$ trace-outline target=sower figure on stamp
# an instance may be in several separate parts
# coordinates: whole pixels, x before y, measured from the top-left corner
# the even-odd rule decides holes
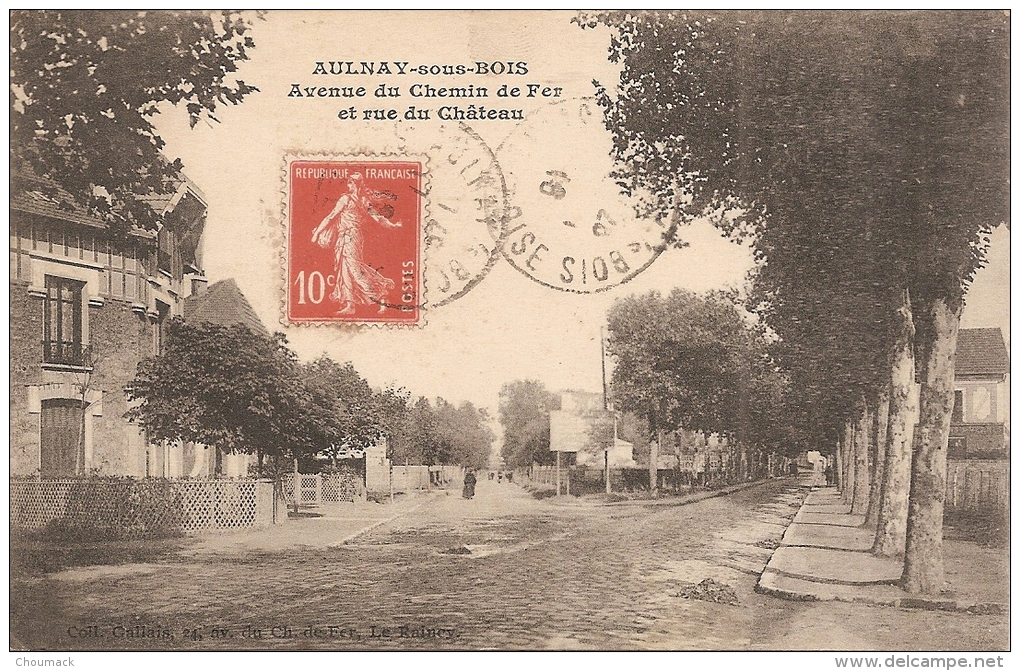
[[[389,228],[399,228],[401,223],[391,221],[376,208],[388,210],[387,215],[392,215],[392,208],[388,204],[378,205],[372,199],[396,199],[392,194],[376,192],[364,186],[361,173],[353,173],[348,180],[348,193],[340,196],[335,206],[312,233],[312,240],[322,247],[334,246],[336,279],[331,298],[340,303],[338,314],[353,314],[356,305],[376,303],[380,306],[379,313],[386,310],[385,296],[395,283],[382,275],[363,261],[363,226],[371,219]]]

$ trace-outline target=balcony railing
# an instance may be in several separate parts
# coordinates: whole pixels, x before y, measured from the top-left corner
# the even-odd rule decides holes
[[[91,348],[81,343],[48,341],[44,341],[44,363],[88,368],[92,366]]]

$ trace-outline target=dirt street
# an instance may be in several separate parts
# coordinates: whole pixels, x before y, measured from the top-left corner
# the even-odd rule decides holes
[[[245,551],[243,542],[223,547],[187,540],[152,560],[111,566],[90,566],[31,576],[11,576],[11,640],[31,649],[234,649],[724,649],[1007,649],[1009,616],[911,611],[852,604],[786,602],[754,593],[756,579],[805,493],[790,481],[773,481],[724,496],[682,506],[659,503],[605,504],[577,499],[535,500],[515,484],[480,481],[476,499],[464,500],[454,492],[434,497],[421,506],[339,547],[308,545],[275,550]],[[325,520],[301,519],[295,524],[329,524]]]

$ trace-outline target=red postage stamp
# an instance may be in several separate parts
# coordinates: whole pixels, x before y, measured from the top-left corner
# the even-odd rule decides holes
[[[422,294],[422,222],[423,166],[421,161],[358,156],[333,159],[289,159],[287,166],[287,266],[286,319],[292,323],[334,323],[416,325],[421,318]]]

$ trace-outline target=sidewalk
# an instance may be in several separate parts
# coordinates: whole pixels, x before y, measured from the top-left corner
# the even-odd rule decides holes
[[[789,600],[858,602],[901,607],[981,613],[1003,613],[1008,611],[1009,591],[1008,552],[982,547],[973,542],[945,540],[943,544],[948,589],[939,597],[916,597],[907,594],[896,585],[902,573],[902,561],[870,554],[874,532],[862,527],[864,515],[852,515],[833,486],[813,489],[786,531],[778,549],[772,555],[756,586],[756,591]]]
[[[269,552],[282,551],[304,547],[324,548],[342,545],[375,528],[407,514],[440,496],[446,496],[445,490],[415,492],[398,498],[392,503],[357,502],[338,506],[328,506],[301,513],[311,512],[317,516],[290,517],[285,524],[243,532],[201,535],[196,537],[196,543],[181,554]]]

